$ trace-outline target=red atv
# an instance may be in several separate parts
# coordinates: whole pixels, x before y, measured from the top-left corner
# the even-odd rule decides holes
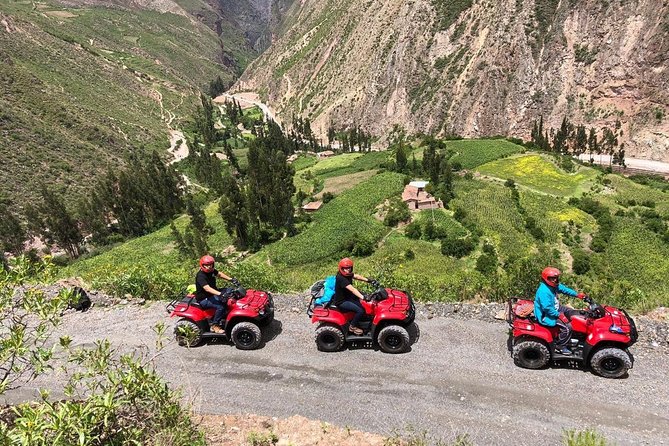
[[[601,306],[588,297],[584,299],[589,306],[587,310],[574,310],[570,320],[572,327],[572,337],[569,345],[572,355],[565,355],[556,350],[554,342],[559,331],[559,327],[547,327],[539,324],[533,313],[534,301],[515,298],[508,300],[507,321],[511,328],[510,347],[515,364],[523,368],[536,369],[544,367],[552,360],[569,360],[579,362],[585,366],[589,365],[594,372],[606,378],[621,378],[633,367],[633,357],[628,350],[637,340],[638,333],[633,319],[623,310],[608,306]]]
[[[323,305],[315,305],[315,296],[312,296],[307,312],[313,323],[317,323],[315,339],[318,350],[326,352],[333,352],[341,350],[346,343],[357,342],[369,343],[379,346],[381,350],[387,353],[402,353],[408,351],[412,343],[416,341],[419,335],[418,328],[414,321],[415,317],[415,307],[411,297],[408,292],[378,286],[374,292],[368,295],[362,304],[366,314],[360,322],[360,326],[363,330],[363,335],[354,335],[348,331],[354,312],[345,312],[330,303]]]
[[[175,300],[166,307],[170,317],[180,317],[175,328],[175,336],[179,345],[193,347],[199,345],[209,339],[230,339],[238,349],[245,350],[257,349],[260,344],[262,336],[260,327],[268,326],[274,320],[274,303],[271,295],[263,291],[253,290],[246,290],[240,286],[229,290],[226,294],[228,310],[223,333],[213,333],[210,328],[210,320],[214,317],[215,309],[203,309],[197,302],[194,294],[189,294],[179,301]]]

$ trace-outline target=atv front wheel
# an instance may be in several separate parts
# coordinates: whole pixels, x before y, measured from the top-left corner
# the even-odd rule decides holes
[[[329,325],[322,325],[316,330],[315,339],[318,350],[326,352],[335,352],[340,350],[344,344],[345,341],[343,332],[337,327]]]
[[[547,365],[550,359],[550,353],[546,345],[537,341],[525,340],[513,345],[512,356],[516,365],[524,368],[533,369],[539,369]]]
[[[395,325],[390,325],[381,330],[378,337],[378,342],[381,350],[387,353],[403,353],[408,351],[411,343],[408,331],[403,327]]]
[[[592,357],[590,361],[591,368],[599,375],[606,378],[619,378],[625,375],[632,366],[632,363],[629,354],[624,350],[617,348],[605,348],[596,352]]]
[[[174,330],[177,343],[181,346],[191,347],[195,347],[201,344],[202,340],[202,332],[199,326],[191,320],[183,318],[178,321]]]
[[[240,322],[234,326],[231,332],[231,340],[239,350],[252,350],[258,348],[261,341],[261,330],[257,325],[251,322]]]

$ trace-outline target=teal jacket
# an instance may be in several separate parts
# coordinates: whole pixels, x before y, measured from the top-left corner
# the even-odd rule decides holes
[[[542,282],[536,291],[534,303],[534,314],[540,324],[547,326],[555,326],[560,313],[558,310],[560,305],[557,297],[559,293],[567,295],[572,297],[576,297],[578,293],[574,290],[563,285],[564,284],[559,284],[557,288],[550,286],[543,282]]]

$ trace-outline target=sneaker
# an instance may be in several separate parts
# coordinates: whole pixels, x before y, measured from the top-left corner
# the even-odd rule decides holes
[[[224,333],[224,330],[218,325],[212,325],[211,327],[211,331],[215,333],[220,334]]]
[[[356,335],[361,335],[363,334],[363,330],[360,328],[352,326],[349,327],[349,332],[350,332]]]
[[[568,347],[564,346],[565,347],[560,347],[557,349],[560,354],[565,355],[571,355],[572,353],[572,352]]]

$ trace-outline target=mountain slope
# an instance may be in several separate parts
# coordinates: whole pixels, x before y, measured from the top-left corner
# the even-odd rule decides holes
[[[26,198],[34,198],[39,184],[45,183],[60,187],[68,198],[73,199],[91,187],[90,178],[107,167],[117,166],[128,152],[137,149],[165,151],[169,146],[168,129],[178,125],[179,119],[190,116],[198,99],[197,92],[219,76],[226,82],[232,83],[256,54],[238,26],[221,22],[221,36],[175,2],[85,2],[47,3],[11,2],[3,0],[0,4],[0,122],[0,180],[3,190],[20,203]],[[223,20],[208,4],[190,0],[187,5],[193,10],[210,11],[213,17]]]
[[[656,159],[669,159],[669,62],[669,4],[658,0],[620,1],[493,0],[460,1],[426,0],[385,0],[374,2],[317,0],[293,3],[281,35],[272,47],[250,66],[236,88],[258,90],[284,118],[296,113],[310,117],[322,135],[330,123],[341,126],[359,123],[376,132],[384,132],[398,122],[411,131],[453,133],[468,136],[507,134],[528,138],[533,120],[542,114],[550,127],[558,127],[565,114],[574,122],[600,127],[622,121],[628,153]]]

